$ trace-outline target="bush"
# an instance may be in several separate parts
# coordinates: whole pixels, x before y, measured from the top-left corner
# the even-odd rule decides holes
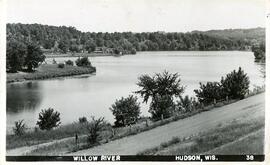
[[[63,63],[59,63],[58,66],[58,68],[64,68],[65,66],[65,64]]]
[[[185,97],[180,96],[180,99],[177,104],[177,108],[179,112],[190,112],[196,108],[197,108],[199,104],[198,104],[195,99],[196,98],[190,97],[186,95]]]
[[[80,117],[79,119],[79,123],[86,123],[87,122],[87,118],[85,117]]]
[[[254,53],[255,59],[256,61],[260,61],[264,62],[265,60],[265,44],[263,43],[264,44],[257,45],[253,45],[252,48],[252,52]]]
[[[116,100],[114,104],[112,105],[110,109],[115,117],[116,121],[115,122],[115,126],[118,127],[124,126],[136,123],[138,121],[140,113],[140,103],[137,102],[137,97],[132,95],[131,95],[126,98],[123,98],[123,96],[120,100]]]
[[[38,119],[37,124],[41,130],[50,130],[55,127],[59,126],[61,122],[60,121],[60,113],[56,111],[55,112],[53,108],[47,108],[49,109],[42,110],[39,114],[39,121]]]
[[[92,118],[92,120],[87,126],[88,133],[88,137],[87,139],[90,144],[94,144],[98,142],[99,141],[101,137],[100,132],[102,131],[106,124],[104,121],[104,117],[100,117],[100,118],[96,120],[93,116]]]
[[[200,89],[198,90],[194,90],[199,101],[199,102],[208,104],[213,102],[214,100],[218,101],[221,100],[225,100],[227,97],[231,99],[243,99],[246,94],[248,91],[250,82],[248,77],[241,68],[240,66],[237,72],[236,70],[235,70],[228,74],[227,74],[225,78],[223,77],[221,78],[221,82],[209,82],[208,81],[206,85],[200,83]]]
[[[66,65],[70,65],[73,66],[74,64],[75,63],[71,60],[67,60],[65,63]]]
[[[214,100],[218,101],[219,100],[220,100],[225,97],[224,96],[222,88],[222,85],[218,82],[208,82],[205,84],[200,83],[200,89],[198,90],[194,90],[195,93],[197,98],[198,98],[199,102],[207,104],[213,103]]]
[[[26,126],[24,122],[23,124],[23,120],[20,120],[15,122],[15,127],[13,127],[13,131],[15,135],[20,136],[24,134],[25,132]]]
[[[131,54],[136,54],[136,49],[134,48],[131,49]]]
[[[54,58],[52,61],[52,64],[57,64],[56,60]]]
[[[249,82],[250,84],[249,78],[240,67],[239,67],[238,71],[234,70],[230,73],[226,75],[226,79],[222,77],[221,82],[222,87],[223,85],[223,90],[226,96],[233,99],[243,99],[247,92],[248,92],[249,86]]]
[[[88,57],[84,57],[82,58],[78,58],[75,62],[77,66],[83,67],[87,67],[91,66],[91,62],[89,61]]]

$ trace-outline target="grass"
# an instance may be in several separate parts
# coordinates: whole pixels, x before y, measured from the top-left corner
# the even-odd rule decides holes
[[[86,127],[82,124],[76,123],[72,123],[74,124],[70,124],[62,126],[61,126],[53,130],[46,131],[42,131],[40,130],[28,132],[21,136],[11,135],[7,135],[6,138],[6,148],[9,149],[18,148],[18,147],[34,145],[52,141],[53,140],[61,139],[69,137],[75,137],[76,132],[79,135],[85,134],[88,132],[87,131]]]
[[[259,129],[264,127],[264,124],[260,122],[246,123],[241,123],[233,122],[228,125],[223,127],[218,126],[218,127],[207,132],[205,132],[193,137],[180,139],[176,137],[169,141],[165,143],[163,143],[156,147],[148,149],[142,152],[138,153],[138,155],[161,155],[196,154],[200,154],[204,153],[208,154],[207,150],[208,151],[212,150],[237,140],[242,137],[246,135]],[[218,152],[213,151],[215,154],[220,153],[230,154],[234,154],[241,153],[241,151],[245,150],[244,154],[245,153],[254,154],[259,153],[263,153],[262,148],[259,148],[263,145],[263,141],[260,135],[259,136],[251,137],[242,141],[239,141],[237,145],[232,145],[227,148],[222,149]],[[192,145],[185,146],[185,144],[190,143],[190,141]],[[256,146],[255,149],[252,149],[252,146]],[[250,146],[245,144],[253,144]],[[260,144],[259,146],[255,145]]]
[[[92,73],[96,71],[96,68],[94,67],[80,67],[68,65],[65,65],[64,68],[59,68],[57,64],[43,64],[39,66],[35,72],[27,73],[28,72],[12,73],[8,73],[7,76],[7,83],[22,81],[27,80],[38,80],[54,78],[59,77],[63,77],[76,75],[87,74]]]
[[[257,134],[252,134],[242,139],[228,144],[229,145],[224,145],[213,150],[207,152],[208,154],[212,154],[228,155],[232,153],[232,150],[234,154],[245,155],[250,154],[254,154],[262,155],[264,154],[263,149],[264,151],[264,130],[262,129],[258,130],[260,131],[254,132]]]

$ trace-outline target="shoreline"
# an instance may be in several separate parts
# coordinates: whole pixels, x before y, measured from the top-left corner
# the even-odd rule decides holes
[[[45,53],[43,54],[47,57],[45,58],[52,58],[69,57],[99,57],[114,56],[116,57],[130,55],[135,55],[139,53],[146,52],[170,52],[185,51],[189,52],[190,51],[207,51],[211,52],[218,51],[232,51],[249,52],[253,52],[250,50],[159,50],[155,51],[137,51],[136,54],[125,54],[121,55],[105,53],[77,53],[71,54],[73,53],[69,53],[63,54],[65,53],[58,53],[60,54],[55,53],[47,54]]]
[[[28,81],[37,80],[44,80],[58,78],[64,77],[68,77],[80,75],[95,73],[96,72],[96,68],[94,67],[81,67],[65,65],[65,67],[63,68],[58,68],[58,65],[56,64],[42,64],[35,72],[29,73],[25,72],[11,73],[7,73],[6,80],[6,82],[7,84],[16,83]]]
[[[117,131],[117,134],[113,137],[101,142],[101,145],[106,143],[120,139],[125,138],[136,135],[140,133],[149,131],[153,129],[160,128],[165,125],[175,122],[180,121],[185,119],[186,120],[194,118],[194,116],[199,115],[206,112],[206,113],[213,112],[213,110],[222,108],[223,107],[230,106],[233,104],[238,104],[248,99],[253,99],[249,97],[244,98],[246,99],[240,100],[232,100],[221,105],[215,105],[207,107],[201,110],[197,110],[193,112],[176,116],[166,119],[162,121],[153,122],[149,122],[149,126],[145,127],[145,123],[146,122],[142,121],[141,122],[136,124],[129,128],[121,127],[122,131]],[[76,124],[72,127],[69,127],[74,124],[71,124],[63,125],[56,129],[49,132],[40,131],[36,132],[39,134],[40,133],[45,134],[49,133],[50,134],[55,135],[68,128],[69,129],[76,129],[80,128],[82,132],[78,134],[82,142],[85,141],[81,139],[81,138],[87,135],[82,129],[83,125],[84,124],[77,123],[73,123]],[[35,149],[40,146],[42,149],[41,145],[47,143],[52,140],[56,142],[62,139],[66,139],[73,140],[73,133],[72,136],[68,136],[68,135],[61,137],[54,139],[47,139],[44,141],[40,143],[41,142],[34,143],[31,145],[22,145],[9,146],[9,151],[18,150],[21,148],[27,147],[32,148],[30,147],[35,146]],[[83,150],[92,148],[94,146],[90,146],[86,147],[82,147],[75,151]],[[260,97],[259,95],[265,92],[259,92],[252,95],[250,96],[253,97]],[[11,138],[16,138],[15,136],[10,134],[11,135],[5,135]],[[37,134],[34,132],[30,132],[26,134],[33,135]],[[48,146],[49,148],[53,147],[54,143],[53,143]],[[32,142],[38,140],[33,137]],[[69,153],[73,153],[74,151],[73,150],[68,152]],[[70,144],[72,143],[68,142],[64,144]],[[38,139],[39,140],[38,141],[42,141],[42,139]],[[20,143],[24,143],[23,140],[22,142],[18,142]],[[72,130],[75,131],[77,130]]]

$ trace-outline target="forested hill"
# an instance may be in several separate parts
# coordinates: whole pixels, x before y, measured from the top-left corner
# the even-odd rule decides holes
[[[52,53],[59,52],[63,53],[70,52],[93,52],[104,48],[115,54],[122,53],[124,54],[129,53],[136,53],[136,51],[159,51],[182,50],[242,50],[249,49],[251,45],[265,37],[264,29],[251,29],[250,33],[244,33],[250,30],[243,30],[240,35],[232,30],[226,30],[202,32],[180,33],[151,32],[143,33],[122,32],[108,33],[82,32],[73,27],[60,26],[60,27],[37,24],[19,24],[7,24],[7,42],[19,42],[23,44],[32,43],[38,44],[44,51]]]
[[[232,29],[218,30],[200,31],[193,31],[193,33],[199,33],[215,37],[224,38],[222,39],[240,40],[244,40],[256,42],[260,43],[265,42],[265,28],[257,27],[259,28],[243,29]]]

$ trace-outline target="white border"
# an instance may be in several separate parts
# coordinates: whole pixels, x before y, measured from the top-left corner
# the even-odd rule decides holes
[[[5,60],[6,54],[6,0],[0,0],[0,164],[12,164],[16,163],[23,164],[48,164],[48,162],[23,162],[25,163],[17,162],[5,162],[5,157],[6,135],[5,137],[6,129],[6,71],[5,73],[6,64]],[[266,121],[265,130],[265,154],[266,158],[264,162],[226,162],[228,163],[220,162],[202,162],[205,164],[263,164],[270,164],[270,142],[269,144],[270,138],[270,110],[269,99],[270,93],[269,89],[270,81],[269,74],[270,68],[269,64],[270,60],[270,20],[270,0],[266,0],[266,58],[266,94],[265,123]],[[200,164],[200,162],[118,162],[117,164],[126,164],[134,165],[139,163],[142,164],[165,164],[163,165],[172,164],[178,165],[179,163],[184,164]],[[50,164],[73,164],[76,162],[50,162]],[[100,162],[98,163],[107,165],[111,164],[116,164],[115,162]],[[87,162],[87,163],[92,164],[95,162]]]

